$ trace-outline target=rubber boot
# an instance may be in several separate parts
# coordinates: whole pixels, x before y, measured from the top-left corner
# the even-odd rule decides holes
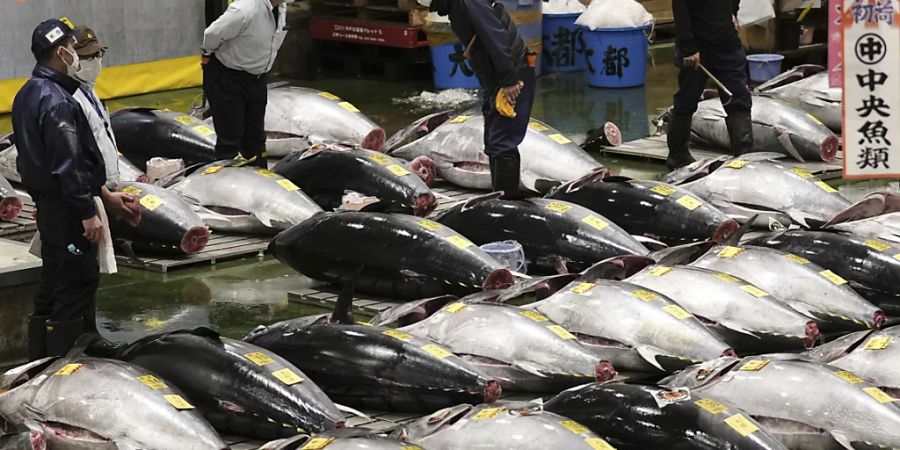
[[[692,116],[685,116],[676,114],[672,114],[669,123],[667,136],[668,156],[666,161],[666,165],[669,170],[674,170],[688,165],[696,161],[689,152],[688,142],[690,137]]]
[[[502,155],[494,157],[494,172],[493,181],[494,179],[493,191],[503,191],[502,199],[509,200],[521,200],[525,198],[524,193],[519,189],[520,181],[520,156],[516,154],[514,155]]]
[[[733,156],[738,156],[753,152],[753,138],[751,114],[750,111],[734,111],[727,114],[726,121],[726,125],[728,132]]]
[[[46,326],[47,356],[63,356],[71,349],[75,341],[83,334],[84,322],[84,318],[79,318],[75,320],[63,322],[54,322],[48,321]]]
[[[28,356],[29,362],[43,358],[47,356],[47,320],[49,316],[42,316],[30,315],[27,328],[28,350]]]
[[[83,318],[83,333],[95,335],[97,338],[92,340],[88,349],[88,353],[92,356],[107,357],[113,357],[119,351],[125,348],[128,344],[121,342],[114,342],[104,338],[100,333],[96,321],[96,300],[92,300],[85,312]]]

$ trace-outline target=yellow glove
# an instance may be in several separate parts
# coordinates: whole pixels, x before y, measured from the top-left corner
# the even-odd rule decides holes
[[[503,89],[499,89],[496,98],[496,109],[502,116],[510,118],[516,118],[516,112],[514,108],[514,104],[510,102]]]

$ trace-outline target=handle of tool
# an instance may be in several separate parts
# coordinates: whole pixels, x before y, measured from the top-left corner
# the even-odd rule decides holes
[[[722,83],[701,64],[698,65],[704,73],[724,92],[729,96],[729,98],[733,96],[730,90]]]

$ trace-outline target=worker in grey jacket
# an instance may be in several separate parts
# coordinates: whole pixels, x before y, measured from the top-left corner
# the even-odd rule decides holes
[[[264,120],[267,101],[266,74],[271,70],[286,33],[286,4],[294,0],[235,0],[222,15],[205,30],[202,51],[201,63],[204,70],[204,91],[209,102],[217,134],[216,154],[220,158],[232,158],[239,154],[266,169]]]

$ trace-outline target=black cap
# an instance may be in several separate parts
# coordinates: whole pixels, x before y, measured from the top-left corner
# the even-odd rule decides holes
[[[66,38],[74,35],[74,25],[65,17],[57,19],[50,19],[46,20],[37,26],[33,31],[31,49],[33,55],[37,56],[45,51],[50,49],[59,44]]]

